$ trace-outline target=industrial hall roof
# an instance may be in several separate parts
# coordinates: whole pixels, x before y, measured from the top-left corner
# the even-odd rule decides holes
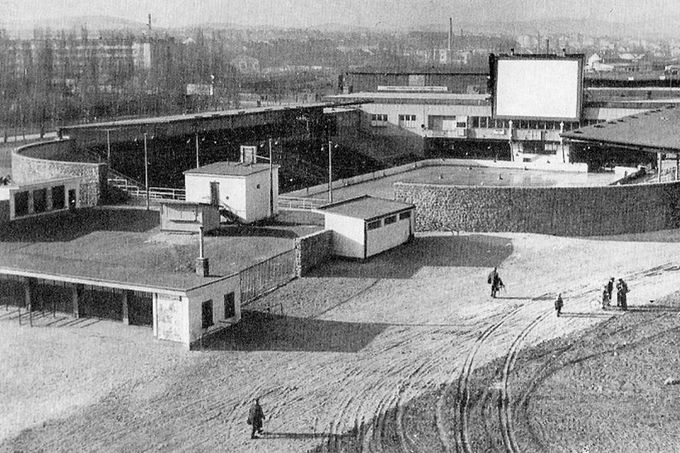
[[[245,164],[238,162],[233,162],[221,161],[185,171],[184,174],[214,176],[246,176],[265,171],[269,171],[270,167],[268,163],[252,164]],[[272,166],[278,168],[278,165]]]
[[[673,151],[680,151],[680,110],[674,106],[667,107],[636,114],[563,133],[562,137],[574,141],[597,144],[640,149],[654,152]]]
[[[320,210],[331,213],[364,220],[368,221],[399,212],[413,209],[414,205],[391,200],[364,195],[362,196],[345,200],[320,207]]]

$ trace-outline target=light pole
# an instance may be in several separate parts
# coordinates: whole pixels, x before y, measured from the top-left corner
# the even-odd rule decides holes
[[[328,140],[328,199],[329,203],[333,203],[332,182],[332,144],[331,140]]]
[[[146,199],[146,210],[148,211],[150,208],[150,196],[149,189],[148,166],[148,160],[147,137],[147,132],[143,132],[144,140],[144,159],[145,177]]]
[[[268,139],[269,163],[269,176],[270,182],[269,186],[270,196],[270,217],[273,217],[274,212],[273,193],[273,161],[272,156],[273,158],[272,145],[272,138]]]
[[[110,133],[111,129],[106,129],[107,147],[107,162],[109,166],[109,169],[111,166],[111,150]]]
[[[199,137],[198,132],[196,132],[195,137],[195,144],[196,164],[196,168],[199,168],[200,166],[199,153]]]

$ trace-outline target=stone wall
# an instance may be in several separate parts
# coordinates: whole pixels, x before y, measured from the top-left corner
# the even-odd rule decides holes
[[[19,184],[47,180],[74,177],[79,177],[83,178],[80,188],[80,206],[84,207],[97,205],[105,194],[107,186],[107,165],[103,163],[83,162],[82,156],[78,156],[73,141],[63,140],[34,144],[19,148],[12,153],[12,173],[14,181]],[[73,161],[67,160],[70,154],[74,156]]]
[[[395,199],[416,205],[416,231],[528,232],[569,236],[586,236],[631,233],[680,228],[680,182],[653,184],[595,187],[527,188],[508,187],[488,188],[400,183],[395,183]]]
[[[297,238],[295,246],[296,255],[295,262],[295,272],[297,277],[301,277],[307,274],[314,267],[326,261],[333,255],[332,230],[323,230],[303,237]]]
[[[10,217],[10,204],[9,200],[0,200],[0,222],[2,222],[9,221]]]

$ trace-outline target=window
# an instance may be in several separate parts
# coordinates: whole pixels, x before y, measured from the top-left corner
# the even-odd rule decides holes
[[[408,219],[411,217],[411,211],[406,211],[399,214],[399,220],[403,220]]]
[[[38,189],[33,191],[34,209],[34,213],[41,213],[47,211],[47,189],[43,188],[44,189]]]
[[[375,127],[385,127],[388,120],[388,115],[386,114],[372,114],[371,117],[371,125]]]
[[[15,216],[23,216],[28,215],[28,206],[29,194],[27,191],[15,193]]]
[[[213,300],[209,300],[202,303],[202,328],[204,329],[208,328],[213,325]]]
[[[224,319],[232,318],[236,316],[235,301],[235,296],[234,292],[232,292],[224,295]]]
[[[51,189],[52,191],[52,209],[64,209],[65,205],[65,186],[56,186]]]
[[[416,115],[404,114],[398,116],[399,122],[399,126],[401,127],[412,128],[417,126],[416,123]]]
[[[369,222],[367,225],[367,229],[370,230],[376,229],[381,227],[381,222],[380,220],[376,220],[376,221]]]
[[[396,223],[397,217],[396,215],[392,216],[389,216],[384,219],[384,224],[387,225],[391,224]]]

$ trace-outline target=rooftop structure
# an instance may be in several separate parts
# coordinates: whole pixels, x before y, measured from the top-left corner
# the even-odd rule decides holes
[[[321,208],[322,211],[364,220],[369,221],[395,212],[413,209],[415,206],[401,202],[365,195],[330,204]]]

